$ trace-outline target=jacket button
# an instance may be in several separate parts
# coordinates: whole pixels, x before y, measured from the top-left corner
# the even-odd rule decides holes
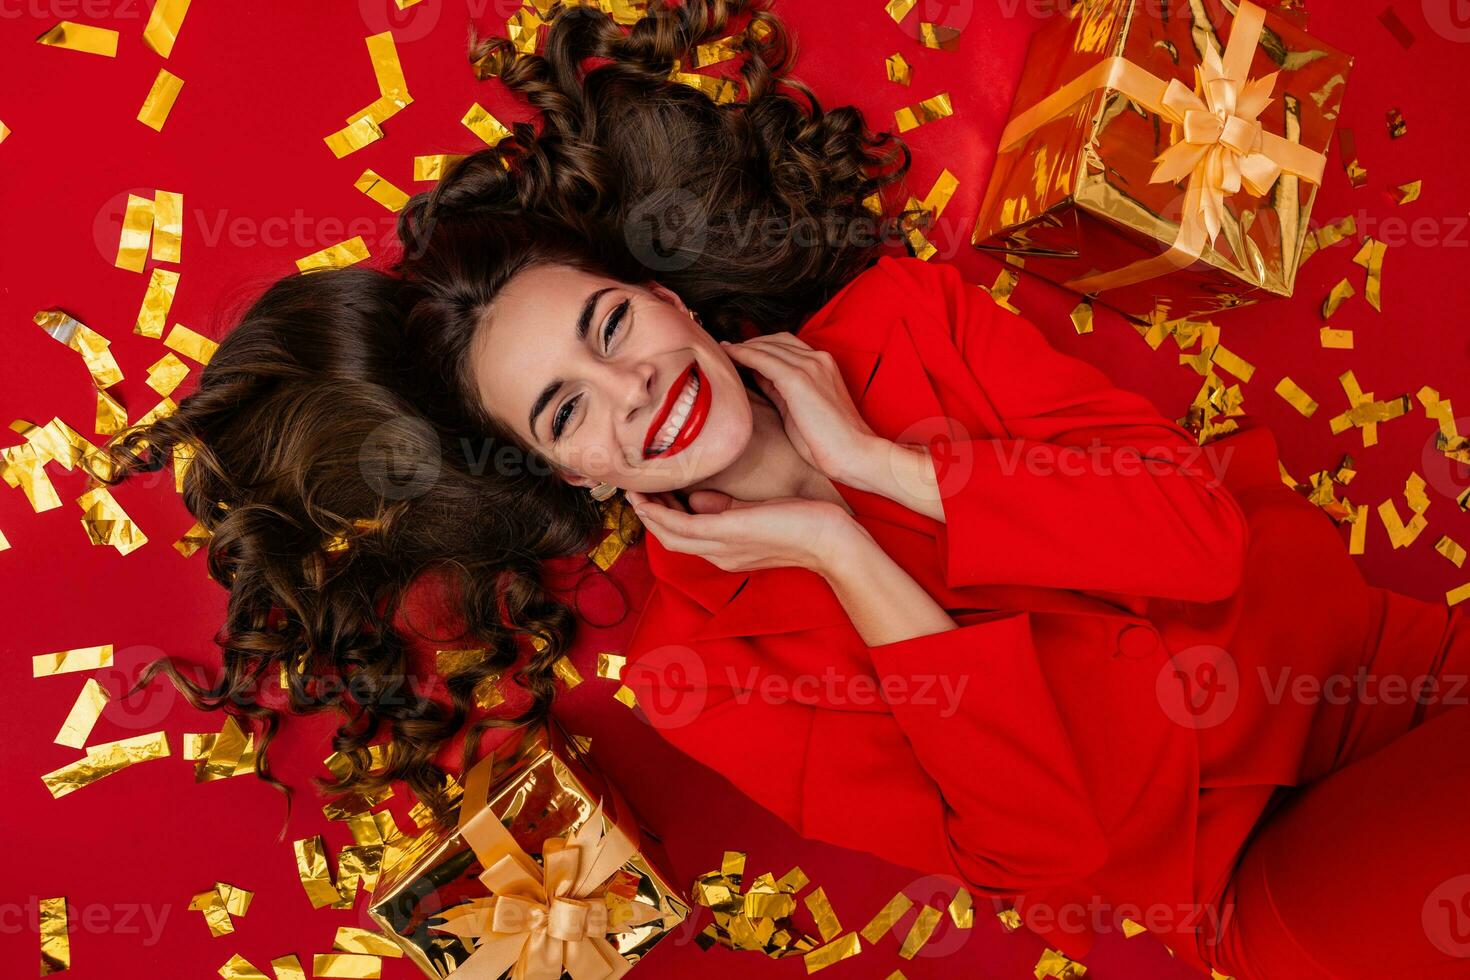
[[[1119,652],[1130,658],[1142,658],[1152,655],[1158,651],[1160,644],[1158,636],[1153,627],[1134,624],[1126,627],[1119,634],[1117,644]]]

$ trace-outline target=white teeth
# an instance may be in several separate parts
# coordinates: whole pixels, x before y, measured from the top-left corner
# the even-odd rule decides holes
[[[692,377],[677,399],[665,425],[660,430],[656,440],[649,450],[650,455],[656,455],[668,449],[672,444],[687,420],[699,388],[699,382],[697,378]]]

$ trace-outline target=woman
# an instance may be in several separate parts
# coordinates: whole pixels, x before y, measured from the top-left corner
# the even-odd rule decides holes
[[[1365,664],[1383,673],[1449,677],[1470,655],[1462,616],[1365,586],[1327,519],[1280,483],[1270,434],[1253,428],[1200,455],[1185,432],[966,287],[950,267],[873,256],[876,241],[846,234],[868,219],[863,201],[901,176],[908,157],[896,139],[870,135],[852,109],[824,113],[776,85],[788,54],[779,23],[761,9],[740,33],[748,104],[725,108],[666,80],[674,57],[722,33],[747,4],[688,2],[655,10],[627,36],[598,12],[575,7],[556,18],[541,56],[512,59],[503,42],[475,54],[543,112],[543,127],[469,159],[405,210],[399,281],[312,277],[278,288],[222,345],[198,392],[124,464],[195,437],[202,445],[188,502],[215,531],[211,568],[232,586],[232,622],[218,702],[286,665],[294,701],[327,674],[367,680],[335,703],[353,716],[340,741],[360,754],[382,726],[394,736],[386,777],[434,786],[429,754],[467,710],[468,687],[444,714],[382,696],[407,667],[385,611],[417,572],[442,564],[457,569],[469,631],[490,640],[497,670],[517,663],[540,712],[572,622],[536,573],[543,560],[579,554],[600,522],[599,503],[622,489],[644,520],[656,586],[628,650],[627,682],[667,737],[809,836],[872,852],[923,871],[955,874],[980,893],[1018,898],[1023,921],[1075,956],[1130,908],[1182,956],[1244,977],[1389,975],[1462,966],[1420,922],[1429,882],[1470,859],[1454,810],[1465,798],[1466,709],[1279,699],[1255,679],[1258,666],[1321,678]],[[369,477],[380,422],[420,434],[397,439],[438,471],[397,496]],[[331,400],[307,394],[324,380],[355,396],[343,440],[311,439]],[[745,237],[724,214],[774,220],[791,235]],[[844,234],[796,245],[798,223]],[[1390,824],[1383,799],[1412,804]],[[250,427],[230,415],[245,396]]]

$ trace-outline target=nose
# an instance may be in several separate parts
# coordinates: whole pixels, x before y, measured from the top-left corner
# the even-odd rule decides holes
[[[632,422],[641,410],[650,404],[656,395],[653,389],[655,367],[647,361],[640,361],[629,365],[618,372],[614,380],[614,388],[612,392],[613,404],[617,406],[624,422]]]

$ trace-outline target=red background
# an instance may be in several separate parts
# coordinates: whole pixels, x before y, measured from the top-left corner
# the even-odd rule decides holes
[[[301,256],[362,232],[375,256],[386,254],[392,218],[352,186],[366,166],[412,192],[412,156],[479,146],[458,120],[476,99],[506,121],[526,117],[496,82],[476,83],[461,53],[470,16],[493,28],[515,9],[507,0],[427,0],[402,13],[389,1],[195,3],[167,67],[186,82],[162,134],[134,120],[162,60],[140,42],[148,5],[140,0],[0,0],[0,118],[15,131],[0,148],[0,331],[0,395],[6,417],[42,424],[57,415],[91,438],[95,399],[81,360],[31,324],[34,311],[60,306],[109,338],[127,379],[113,388],[134,417],[157,403],[144,372],[165,348],[130,333],[147,277],[112,267],[126,192],[182,191],[186,206],[181,285],[169,319],[218,338],[235,310]],[[181,732],[218,730],[222,716],[197,714],[163,685],[107,707],[91,743],[166,729],[174,753],[53,801],[38,777],[78,756],[51,741],[82,684],[82,675],[31,679],[30,656],[75,647],[114,643],[117,667],[98,676],[113,693],[159,652],[211,664],[225,593],[205,577],[202,554],[185,560],[169,546],[193,523],[169,485],[140,480],[115,495],[152,540],[129,557],[89,545],[78,521],[82,476],[50,467],[65,506],[37,516],[19,490],[0,489],[0,526],[14,547],[0,555],[0,710],[5,854],[0,855],[0,976],[35,975],[34,901],[63,894],[72,902],[72,973],[81,978],[210,977],[236,951],[264,969],[273,956],[327,952],[338,924],[368,925],[363,911],[313,911],[296,879],[289,839],[324,833],[332,849],[351,842],[344,825],[327,823],[307,796],[280,843],[280,796],[249,776],[196,786],[178,752]],[[1389,242],[1381,316],[1355,297],[1331,324],[1356,330],[1356,351],[1321,350],[1318,305],[1340,277],[1363,283],[1348,244],[1310,259],[1294,298],[1220,317],[1226,345],[1258,367],[1245,407],[1274,425],[1288,470],[1301,481],[1352,453],[1361,472],[1347,493],[1356,502],[1398,501],[1411,468],[1430,480],[1430,527],[1412,547],[1395,552],[1375,518],[1361,565],[1372,582],[1433,599],[1470,577],[1431,550],[1442,532],[1470,545],[1470,521],[1451,500],[1466,481],[1433,452],[1434,424],[1419,410],[1382,426],[1380,445],[1364,451],[1356,428],[1334,438],[1326,422],[1348,406],[1335,377],[1352,366],[1364,389],[1386,399],[1429,384],[1461,404],[1461,431],[1470,431],[1470,337],[1464,328],[1467,197],[1452,148],[1461,143],[1450,98],[1461,91],[1469,31],[1451,21],[1452,0],[1399,0],[1393,8],[1417,39],[1406,49],[1360,4],[1318,4],[1310,29],[1358,57],[1341,122],[1354,130],[1370,185],[1352,190],[1334,150],[1315,219],[1356,215],[1359,228]],[[1055,4],[1032,0],[936,2],[912,16],[964,27],[957,52],[927,51],[887,18],[879,1],[778,3],[803,46],[796,72],[830,105],[854,102],[885,128],[894,109],[949,91],[956,115],[912,131],[914,193],[921,198],[944,166],[960,177],[959,189],[932,238],[975,282],[990,284],[999,267],[967,242],[1029,36]],[[668,844],[674,880],[686,886],[730,848],[748,850],[750,874],[801,866],[829,895],[845,928],[858,929],[900,888],[917,901],[945,902],[955,885],[799,839],[719,779],[672,752],[592,674],[596,651],[619,649],[633,618],[605,630],[587,629],[574,659],[588,680],[563,698],[558,712],[571,730],[594,736],[594,756]],[[1042,282],[1025,278],[1012,300],[1062,348],[1098,363],[1120,384],[1146,392],[1169,417],[1181,416],[1201,379],[1176,361],[1172,343],[1152,352],[1124,321],[1100,311],[1095,334],[1076,337],[1066,316],[1076,301]],[[1042,947],[1024,934],[1006,935],[983,906],[970,933],[945,924],[914,961],[896,956],[911,911],[895,936],[826,972],[827,977],[1028,977]],[[388,138],[337,161],[320,140],[377,95],[363,37],[392,27],[414,103],[384,125]],[[697,947],[691,939],[709,918],[702,911],[638,969],[638,977],[804,975],[801,964]],[[1110,937],[1087,960],[1092,977],[1192,976],[1147,938]],[[256,891],[255,904],[232,936],[213,939],[187,899],[218,880]],[[288,725],[275,760],[295,785],[320,768],[331,724],[325,717]],[[62,18],[119,29],[115,60],[39,46],[33,39]],[[1287,373],[1323,405],[1305,420],[1271,391]],[[631,552],[616,568],[635,604],[647,587],[641,553]],[[882,59],[898,51],[915,67],[909,89],[887,82]],[[1397,208],[1387,188],[1423,177],[1421,201]],[[1394,105],[1409,119],[1408,136],[1390,142],[1383,116]],[[587,607],[614,619],[621,600],[601,585]],[[405,961],[386,961],[384,977],[415,976]]]

